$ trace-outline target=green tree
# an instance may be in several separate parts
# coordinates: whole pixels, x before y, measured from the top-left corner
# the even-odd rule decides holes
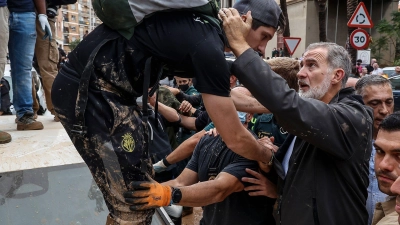
[[[69,43],[69,46],[71,51],[74,50],[75,47],[80,43],[80,39],[76,39],[76,40]]]
[[[374,40],[370,45],[372,54],[377,58],[382,58],[383,50],[388,50],[389,45],[395,46],[395,55],[393,59],[390,59],[390,63],[392,64],[396,61],[400,61],[400,12],[391,12],[391,18],[390,22],[385,19],[381,20],[375,27],[377,31],[380,35],[380,37]]]

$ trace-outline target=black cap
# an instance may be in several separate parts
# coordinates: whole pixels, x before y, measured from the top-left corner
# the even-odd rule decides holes
[[[232,7],[238,10],[240,14],[245,14],[249,11],[251,11],[251,14],[253,18],[265,24],[275,28],[277,29],[278,27],[278,23],[280,15],[281,15],[282,11],[277,3],[273,0],[240,0]]]

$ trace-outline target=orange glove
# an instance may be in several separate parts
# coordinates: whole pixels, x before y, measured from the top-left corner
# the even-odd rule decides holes
[[[171,194],[172,190],[170,186],[162,185],[150,178],[150,181],[135,181],[130,184],[130,187],[134,190],[128,191],[124,193],[125,201],[132,204],[130,207],[131,210],[144,210],[166,206],[170,205],[171,199]]]

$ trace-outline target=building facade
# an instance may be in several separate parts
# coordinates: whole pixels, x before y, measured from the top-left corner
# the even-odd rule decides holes
[[[77,3],[68,5],[63,5],[59,12],[58,20],[62,19],[62,21],[57,21],[57,33],[62,31],[62,42],[63,47],[66,52],[70,52],[70,46],[71,42],[75,42],[83,39],[84,35],[90,32],[97,26],[102,23],[95,14],[90,0],[78,0]]]
[[[306,47],[312,43],[319,42],[318,6],[315,0],[287,0],[287,7],[290,25],[290,33],[292,37],[300,37],[301,41],[296,51],[292,56],[300,58]],[[345,47],[347,44],[348,31],[347,22],[347,5],[346,1],[328,0],[326,6],[326,29],[328,41],[333,42]],[[391,20],[390,14],[394,11],[397,11],[399,2],[398,0],[363,0],[374,25],[378,24],[382,19]],[[389,45],[388,50],[382,50],[381,56],[382,56],[380,64],[383,65],[389,65],[394,56],[395,45]],[[267,46],[266,53],[271,52],[273,48],[279,46],[277,35]],[[376,31],[375,27],[369,29],[365,29],[371,36],[373,41],[381,35]],[[371,53],[371,58],[375,55]]]
[[[292,57],[300,58],[306,47],[312,43],[319,42],[318,6],[316,0],[287,0],[287,8],[290,25],[290,37],[298,37],[302,39]],[[338,0],[327,0],[326,9],[326,28],[328,41],[333,42],[345,47],[347,43],[348,32],[347,21],[347,2]],[[364,3],[371,17],[373,24],[377,24],[383,19],[390,21],[392,12],[400,10],[399,0],[363,0]],[[382,49],[380,53],[381,57],[380,61],[380,65],[392,66],[390,64],[394,57],[395,47],[392,43],[386,51]],[[266,57],[271,57],[271,53],[273,49],[283,47],[284,44],[282,35],[275,35],[273,39],[268,43],[266,50]],[[373,41],[380,36],[375,27],[366,30],[371,36]],[[237,0],[222,0],[221,3],[222,7],[231,7]],[[274,0],[279,4],[280,0]],[[373,52],[370,57],[374,57]]]

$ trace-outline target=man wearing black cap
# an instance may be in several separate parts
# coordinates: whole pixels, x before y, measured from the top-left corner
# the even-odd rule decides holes
[[[368,214],[365,205],[367,197],[368,177],[368,168],[372,145],[372,110],[363,104],[361,96],[355,94],[353,88],[344,88],[352,67],[351,61],[348,53],[343,47],[333,43],[314,43],[309,45],[305,51],[300,70],[297,75],[299,87],[299,94],[289,88],[285,80],[273,72],[269,66],[261,60],[245,41],[245,37],[251,28],[251,14],[244,23],[238,12],[233,8],[221,10],[219,14],[223,21],[225,31],[233,52],[237,57],[232,67],[232,72],[251,92],[258,101],[271,111],[281,127],[289,133],[287,138],[278,151],[273,162],[274,168],[278,175],[278,189],[277,224],[286,225],[310,225],[367,224]]]
[[[60,72],[53,85],[52,96],[55,109],[63,125],[78,151],[88,166],[96,182],[103,194],[110,213],[108,218],[109,224],[132,223],[149,223],[153,209],[132,213],[121,194],[136,187],[128,185],[133,181],[148,181],[153,169],[146,153],[150,135],[145,120],[136,104],[136,98],[142,95],[158,81],[159,72],[165,64],[164,71],[182,71],[189,76],[195,76],[197,81],[196,89],[202,94],[204,103],[222,138],[232,151],[247,158],[260,160],[267,163],[272,153],[268,147],[261,144],[241,125],[230,97],[228,68],[225,62],[224,52],[225,46],[224,35],[219,23],[206,15],[195,11],[158,12],[146,18],[135,28],[133,36],[129,39],[103,23],[88,35],[69,55],[69,59]],[[244,14],[249,10],[254,11],[254,21],[253,28],[246,39],[252,48],[264,55],[267,42],[273,37],[277,29],[282,27],[284,21],[281,10],[274,0],[254,0],[250,1],[240,1],[237,5]],[[241,18],[246,20],[246,14]]]

